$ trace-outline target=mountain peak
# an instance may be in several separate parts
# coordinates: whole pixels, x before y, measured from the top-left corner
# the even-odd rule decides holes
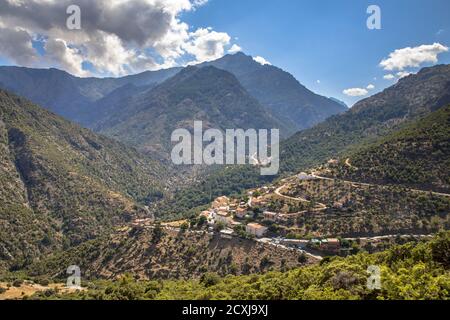
[[[240,52],[232,55],[227,55],[217,60],[201,64],[200,66],[213,66],[228,71],[234,75],[248,92],[282,121],[288,123],[292,123],[298,131],[312,126],[324,120],[330,116],[346,111],[347,107],[331,99],[316,94],[305,87],[291,74],[277,67],[270,65],[262,65],[244,53]]]

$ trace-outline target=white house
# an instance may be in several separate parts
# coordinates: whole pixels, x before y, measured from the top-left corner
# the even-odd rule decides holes
[[[266,233],[268,229],[265,227],[257,223],[251,223],[246,226],[246,232],[253,235],[257,237],[261,237]]]
[[[236,209],[235,215],[236,217],[241,219],[245,218],[246,215],[248,211],[246,208],[245,208],[240,207]]]
[[[221,223],[227,226],[231,224],[233,221],[232,217],[231,216],[228,212],[222,211],[218,211],[215,216],[215,222],[217,223]]]
[[[226,228],[228,229],[225,229],[220,231],[221,238],[228,239],[232,239],[232,237],[234,232],[233,230]]]
[[[315,178],[315,177],[304,172],[301,172],[301,173],[297,175],[297,177],[298,179],[303,181],[314,180]]]

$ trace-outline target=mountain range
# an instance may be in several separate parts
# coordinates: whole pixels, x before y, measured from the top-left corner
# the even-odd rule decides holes
[[[35,69],[22,67],[6,66],[0,66],[0,83],[2,88],[13,92],[30,100],[67,119],[88,127],[93,120],[98,111],[94,107],[96,102],[106,97],[110,94],[117,95],[117,90],[123,87],[132,86],[139,87],[143,90],[150,88],[176,74],[182,68],[174,68],[156,71],[148,71],[140,74],[128,76],[120,78],[80,78],[63,71],[56,69]]]
[[[101,120],[94,126],[95,130],[125,143],[130,144],[147,153],[170,152],[171,144],[170,140],[171,134],[175,129],[184,128],[192,131],[194,120],[203,122],[204,129],[213,128],[222,130],[236,128],[248,129],[252,128],[261,129],[280,128],[285,137],[294,130],[275,117],[244,89],[234,75],[226,71],[210,66],[200,68],[196,67],[185,68],[176,75],[154,88],[131,98],[116,112],[110,111],[108,116]],[[114,103],[108,106],[115,110],[119,109]]]
[[[280,149],[280,176],[286,176],[321,165],[332,159],[351,157],[354,151],[364,146],[373,143],[382,138],[427,115],[444,107],[450,103],[450,65],[438,65],[433,67],[425,68],[416,74],[400,79],[396,84],[373,96],[362,100],[345,113],[333,116],[311,128],[300,131],[291,137],[281,142]],[[203,177],[196,183],[194,188],[187,188],[180,190],[178,195],[162,203],[162,209],[157,211],[159,215],[179,216],[182,212],[188,212],[192,208],[209,202],[211,196],[237,194],[249,188],[269,182],[270,178],[261,176],[258,169],[252,166],[240,166],[238,167],[228,167]]]
[[[341,113],[347,110],[346,106],[332,98],[327,98],[316,94],[309,90],[289,73],[275,66],[267,64],[263,65],[257,62],[251,57],[241,52],[234,55],[227,55],[222,58],[215,61],[202,64],[203,65],[211,65],[230,72],[234,74],[246,90],[260,102],[264,106],[277,115],[286,123],[293,123],[297,131],[311,127],[316,124],[335,114]]]
[[[58,69],[36,69],[2,66],[0,70],[0,85],[5,89],[27,98],[70,120],[81,124],[86,127],[93,128],[98,121],[102,121],[104,115],[110,111],[109,103],[113,102],[116,113],[122,109],[128,110],[127,103],[141,93],[145,95],[151,89],[172,77],[184,68],[179,67],[156,71],[150,71],[120,78],[78,78]],[[246,91],[254,98],[275,118],[282,122],[287,134],[291,134],[298,130],[310,127],[332,115],[345,111],[347,108],[334,100],[315,94],[303,86],[290,74],[274,66],[262,65],[243,53],[238,53],[234,55],[227,55],[215,61],[205,64],[198,65],[199,69],[205,66],[212,66],[231,73],[235,76]],[[121,115],[125,118],[129,115],[124,111]]]
[[[10,67],[0,67],[0,85],[26,98],[0,89],[0,161],[0,233],[2,241],[0,245],[1,269],[21,269],[48,253],[73,248],[111,232],[115,228],[139,218],[167,220],[192,215],[190,209],[207,204],[213,196],[240,192],[279,177],[262,177],[254,166],[225,167],[214,170],[194,181],[184,181],[186,187],[180,187],[181,175],[159,158],[166,157],[170,148],[170,133],[177,128],[192,128],[192,120],[202,120],[206,128],[282,128],[285,138],[299,128],[306,127],[281,143],[281,175],[285,176],[323,164],[332,158],[350,159],[355,167],[363,168],[364,172],[340,172],[344,176],[359,177],[363,180],[412,185],[404,176],[416,171],[419,183],[431,189],[448,190],[448,176],[438,174],[448,166],[447,131],[440,128],[448,125],[446,105],[450,104],[450,65],[443,65],[427,68],[400,80],[393,86],[360,102],[342,114],[344,106],[328,98],[318,96],[308,90],[287,73],[273,66],[262,66],[243,54],[236,54],[204,65],[158,71],[117,79],[77,78],[56,69],[44,70]],[[432,162],[431,166],[409,169],[424,160]],[[385,153],[388,148],[390,163],[377,156]],[[96,131],[84,128],[72,122],[77,122]],[[430,171],[434,178],[426,179]],[[49,110],[33,104],[40,103]],[[301,123],[303,113],[307,122]],[[393,177],[392,170],[399,174]]]

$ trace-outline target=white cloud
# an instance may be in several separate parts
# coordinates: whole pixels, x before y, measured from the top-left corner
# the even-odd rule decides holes
[[[233,45],[228,51],[228,53],[233,54],[237,53],[242,51],[242,48],[239,46],[235,44],[233,44]]]
[[[81,66],[83,61],[82,57],[77,49],[69,47],[65,41],[61,39],[49,39],[45,44],[45,49],[47,54],[47,58],[57,62],[58,64],[56,66],[69,72],[73,74],[81,75],[83,76],[88,74],[84,71]]]
[[[88,73],[81,67],[85,61],[94,66],[96,74],[107,75],[121,75],[176,65],[180,62],[184,63],[193,56],[196,63],[219,58],[224,55],[231,39],[227,33],[214,31],[210,28],[200,28],[189,32],[189,25],[182,21],[182,14],[206,4],[208,0],[135,0],[131,1],[119,0],[29,0],[25,1],[13,0],[0,0],[0,57],[5,57],[19,65],[43,67],[54,66],[62,68],[77,75],[84,76]],[[81,8],[81,30],[68,30],[66,26],[66,8],[73,3]],[[32,45],[32,39],[39,39],[45,51],[43,55],[35,50]],[[238,49],[237,44],[230,49]]]
[[[32,37],[26,30],[13,28],[3,28],[0,24],[0,54],[24,66],[31,66],[37,61],[38,57],[37,53],[32,46]]]
[[[368,90],[363,88],[351,88],[343,90],[343,93],[348,96],[355,97],[364,96],[368,94]]]
[[[387,71],[392,71],[397,70],[401,71],[409,67],[420,67],[424,63],[438,63],[438,54],[449,51],[447,47],[439,43],[435,43],[431,45],[423,45],[416,47],[409,47],[398,49],[393,52],[389,54],[389,58],[385,59],[380,62],[380,66]]]
[[[382,77],[386,80],[391,80],[395,79],[395,76],[392,74],[387,74]]]
[[[322,82],[320,80],[316,80],[316,83],[319,84]]]
[[[225,52],[225,48],[230,42],[231,38],[227,33],[212,31],[211,28],[201,28],[196,31],[189,34],[190,38],[189,42],[184,44],[182,47],[186,52],[195,56],[196,62],[200,63],[205,61],[209,61],[217,59],[223,56]]]
[[[373,84],[369,84],[366,88],[367,90],[371,90],[375,89],[375,86]]]
[[[412,73],[405,71],[401,71],[396,74],[397,75],[399,79],[406,77],[412,74]]]
[[[253,58],[254,60],[255,61],[261,64],[262,65],[271,65],[271,63],[264,58],[260,56],[257,56]]]

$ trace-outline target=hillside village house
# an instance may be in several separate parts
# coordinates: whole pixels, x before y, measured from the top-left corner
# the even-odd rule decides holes
[[[269,229],[257,223],[249,223],[246,227],[246,232],[257,237],[262,237],[267,231]]]
[[[201,216],[206,217],[204,218],[209,219],[211,214],[210,211],[202,211],[200,215]]]
[[[261,198],[253,198],[251,202],[252,206],[261,207],[266,205],[267,203],[266,201]]]
[[[214,211],[212,210],[210,211],[205,211],[201,212],[200,216],[202,216],[206,218],[207,219],[207,223],[210,227],[214,225],[215,223],[215,217],[216,215]]]
[[[340,243],[339,239],[334,238],[330,238],[322,241],[322,249],[327,251],[334,252],[338,252],[340,249]]]
[[[240,207],[236,209],[236,211],[235,216],[240,219],[246,218],[245,217],[248,211],[246,208]]]
[[[297,175],[297,178],[302,181],[314,180],[315,178],[315,177],[304,172],[301,172],[301,173]]]
[[[220,211],[220,210],[216,213],[215,218],[216,225],[218,223],[221,223],[227,226],[232,224],[233,222],[233,220],[231,216],[228,212],[229,211]]]
[[[220,235],[222,239],[232,239],[234,232],[232,229],[227,229],[229,228],[222,230],[220,231]]]
[[[228,207],[229,205],[230,199],[228,197],[224,196],[216,198],[213,202],[212,205],[213,210],[214,209],[217,209],[221,207]]]
[[[317,239],[311,239],[308,245],[316,249],[329,252],[337,253],[339,252],[341,248],[339,239],[333,238],[329,238],[331,239],[321,239],[323,240]]]
[[[278,213],[273,212],[265,211],[263,214],[265,220],[272,221],[274,222],[278,220],[277,219],[279,215]]]

